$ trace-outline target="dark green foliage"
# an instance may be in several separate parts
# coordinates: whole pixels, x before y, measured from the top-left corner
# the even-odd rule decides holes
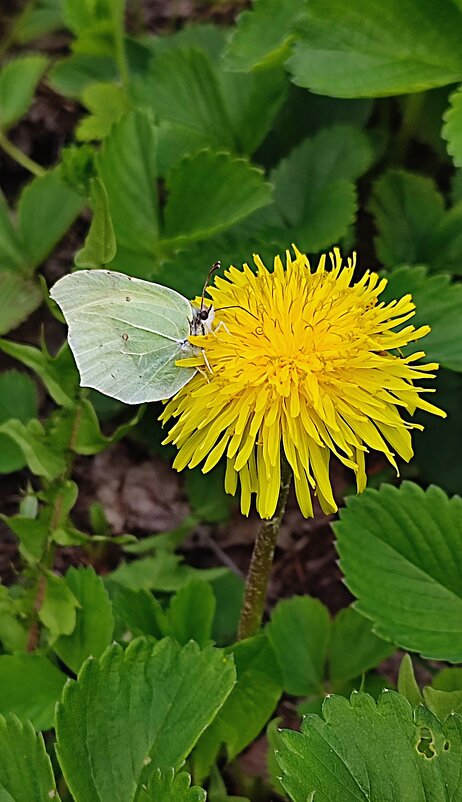
[[[183,27],[174,15],[157,36],[144,30],[140,2],[119,0],[38,0],[26,3],[0,43],[0,149],[8,167],[0,207],[0,475],[21,471],[0,520],[9,532],[4,584],[0,584],[0,798],[13,802],[142,802],[267,802],[276,794],[293,802],[460,800],[462,669],[437,665],[435,661],[462,662],[462,501],[445,495],[461,489],[462,255],[462,0],[255,0],[227,27],[218,0],[196,4],[194,19]],[[57,306],[48,297],[48,288],[65,270],[104,268],[169,285],[191,299],[201,291],[209,267],[219,258],[224,269],[261,255],[268,265],[294,243],[316,263],[320,252],[338,245],[345,254],[358,249],[358,279],[369,266],[389,280],[379,300],[387,302],[411,293],[417,309],[410,323],[432,328],[421,344],[428,361],[442,365],[431,401],[447,411],[448,420],[415,414],[426,430],[412,433],[416,455],[400,488],[386,483],[347,499],[334,528],[343,578],[356,600],[334,616],[320,600],[304,594],[275,602],[262,632],[235,644],[244,586],[240,563],[219,549],[221,530],[233,531],[235,507],[224,489],[224,461],[206,476],[196,467],[181,480],[183,512],[162,532],[156,522],[142,537],[112,532],[110,509],[81,486],[91,458],[121,441],[140,460],[172,454],[159,446],[164,434],[156,421],[162,405],[132,410],[81,386]],[[64,131],[44,168],[22,132],[34,129],[35,107],[45,98],[77,112],[74,133]],[[294,709],[308,713],[299,732],[268,724],[270,780],[249,777],[235,758],[258,739],[272,715],[293,717]],[[382,665],[399,646],[431,659],[432,680],[424,688],[409,654],[402,659],[396,690]],[[192,542],[214,548],[218,562],[189,559]],[[58,30],[59,46],[48,48]]]

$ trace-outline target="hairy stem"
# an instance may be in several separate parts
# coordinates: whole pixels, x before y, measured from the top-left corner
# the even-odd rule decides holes
[[[277,506],[273,517],[269,520],[263,521],[258,532],[247,577],[244,598],[238,630],[238,640],[249,638],[257,633],[261,625],[269,581],[272,568],[274,552],[281,523],[285,509],[292,476],[291,469],[284,455],[281,461],[281,486]]]

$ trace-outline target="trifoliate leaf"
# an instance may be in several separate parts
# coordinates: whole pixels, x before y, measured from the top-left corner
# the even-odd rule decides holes
[[[431,712],[421,707],[414,712],[406,699],[393,691],[385,691],[377,703],[366,693],[353,693],[350,701],[338,695],[326,699],[323,705],[323,716],[308,715],[305,719],[300,733],[285,730],[282,734],[283,746],[276,756],[283,772],[282,783],[293,802],[391,802],[399,799],[408,802],[425,802],[429,800],[457,800],[462,792],[461,758],[462,716],[453,715],[442,725]]]
[[[147,639],[139,639],[129,645],[125,652],[118,646],[110,647],[99,661],[90,658],[84,665],[77,681],[68,684],[57,712],[57,731],[59,760],[67,783],[76,802],[84,802],[97,798],[102,802],[133,802],[144,770],[178,768],[190,752],[202,732],[211,722],[229,694],[235,682],[235,671],[232,659],[225,656],[222,651],[210,647],[202,651],[192,642],[182,648],[168,638],[155,645]]]
[[[454,82],[462,78],[462,58],[458,44],[462,35],[462,16],[452,0],[440,0],[437,7],[431,0],[386,0],[379,2],[368,0],[351,0],[347,6],[340,0],[311,0],[306,5],[305,17],[298,30],[298,36],[294,51],[288,62],[295,83],[319,93],[339,97],[375,97],[415,92]]]
[[[412,482],[404,482],[398,489],[390,485],[383,485],[380,490],[366,490],[362,496],[349,496],[345,510],[340,511],[340,521],[334,524],[341,567],[345,575],[346,584],[358,599],[356,606],[358,610],[372,620],[377,633],[406,649],[419,652],[429,658],[459,662],[462,657],[462,499],[456,497],[449,499],[441,489],[433,486],[425,492]]]

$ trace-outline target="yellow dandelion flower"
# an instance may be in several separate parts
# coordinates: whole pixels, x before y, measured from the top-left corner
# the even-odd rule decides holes
[[[275,258],[273,272],[268,271],[258,256],[254,256],[256,274],[246,264],[241,271],[232,267],[208,289],[216,313],[213,332],[189,338],[199,348],[197,358],[185,360],[180,364],[201,366],[201,370],[167,405],[160,419],[177,418],[165,442],[174,443],[179,450],[173,465],[179,470],[205,462],[202,469],[206,474],[226,453],[227,463],[225,490],[234,495],[240,483],[242,512],[249,513],[252,492],[256,494],[257,509],[261,518],[270,518],[275,512],[281,480],[281,446],[292,469],[297,497],[303,515],[313,516],[312,493],[317,496],[325,513],[337,511],[329,475],[330,452],[355,472],[358,493],[366,486],[365,453],[372,449],[382,452],[394,467],[396,453],[407,461],[413,456],[410,429],[423,427],[402,419],[400,410],[412,415],[419,408],[444,417],[444,412],[423,399],[421,393],[429,391],[413,383],[433,376],[438,364],[414,364],[425,355],[422,350],[404,358],[399,349],[429,333],[430,327],[403,326],[416,310],[410,295],[387,304],[378,300],[387,280],[368,270],[357,283],[352,283],[356,258],[350,258],[344,267],[338,248],[330,255],[331,269],[326,269],[326,255],[321,256],[317,269],[313,271],[306,256],[295,249],[295,258],[287,252],[285,270],[279,257]]]

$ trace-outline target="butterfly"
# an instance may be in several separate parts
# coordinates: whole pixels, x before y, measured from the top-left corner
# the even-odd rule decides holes
[[[205,283],[199,308],[170,288],[113,271],[103,270],[83,270],[64,276],[51,288],[50,295],[61,309],[69,329],[68,341],[80,374],[81,386],[93,388],[127,404],[137,404],[170,398],[191,380],[198,368],[177,366],[178,360],[196,355],[200,350],[188,341],[190,335],[204,335],[211,331],[214,315],[213,307],[205,305],[204,294],[211,274],[221,266],[217,261],[212,267]]]

